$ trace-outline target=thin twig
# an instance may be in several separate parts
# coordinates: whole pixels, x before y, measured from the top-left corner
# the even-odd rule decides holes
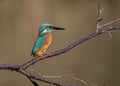
[[[96,24],[96,32],[98,32],[100,24],[99,26],[99,23],[103,20],[102,16],[103,8],[101,8],[100,1],[98,0],[98,10],[97,8],[98,14]]]
[[[71,74],[71,78],[72,78],[81,82],[86,85],[88,85],[88,83],[84,80],[76,77],[72,75]]]
[[[108,34],[111,39],[112,37],[111,31],[108,31]]]
[[[105,27],[106,26],[110,25],[116,22],[120,21],[120,18],[117,19],[112,21],[105,24],[99,26],[98,29],[101,28]]]
[[[28,76],[26,76],[32,83],[34,86],[40,86]]]

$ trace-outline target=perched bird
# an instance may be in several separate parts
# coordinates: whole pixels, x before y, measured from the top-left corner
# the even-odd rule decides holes
[[[43,55],[43,53],[48,54],[50,54],[46,52],[46,50],[49,46],[51,44],[52,36],[51,31],[54,30],[66,30],[64,28],[53,26],[55,25],[49,24],[42,24],[39,28],[39,33],[37,38],[34,44],[31,55],[33,55],[33,57],[39,56],[43,57],[42,53]]]

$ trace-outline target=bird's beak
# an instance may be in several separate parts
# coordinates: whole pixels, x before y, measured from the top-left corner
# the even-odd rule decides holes
[[[67,29],[55,26],[51,26],[50,28],[54,30],[65,30]]]

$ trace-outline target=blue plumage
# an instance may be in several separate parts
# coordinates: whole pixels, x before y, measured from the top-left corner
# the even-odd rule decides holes
[[[39,34],[37,39],[34,44],[32,51],[32,55],[33,54],[40,48],[41,45],[42,47],[43,42],[44,44],[45,38],[45,34],[40,36],[39,35],[41,34]]]

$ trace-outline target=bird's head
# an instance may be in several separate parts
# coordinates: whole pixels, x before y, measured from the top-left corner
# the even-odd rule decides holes
[[[39,29],[39,31],[40,35],[48,33],[52,31],[53,30],[65,30],[65,28],[58,27],[51,24],[42,24]]]

